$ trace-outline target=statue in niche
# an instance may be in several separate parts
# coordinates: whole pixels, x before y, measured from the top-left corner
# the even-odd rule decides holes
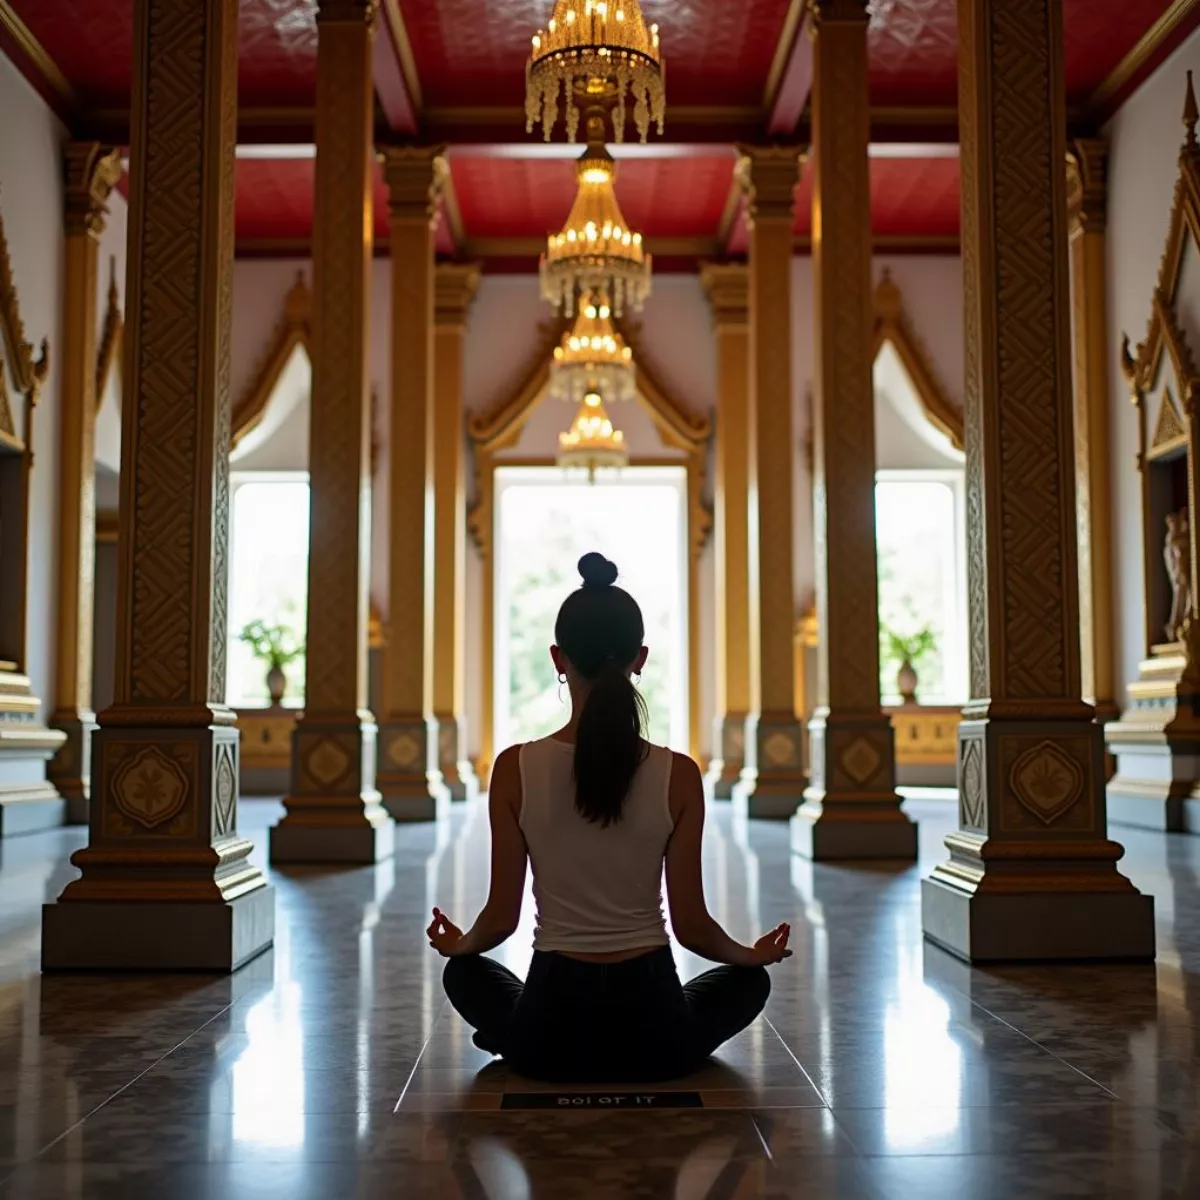
[[[1165,631],[1168,641],[1181,641],[1185,638],[1190,622],[1191,596],[1190,563],[1190,541],[1187,509],[1166,516],[1167,532],[1164,547],[1164,559],[1172,590],[1172,603],[1170,615]]]

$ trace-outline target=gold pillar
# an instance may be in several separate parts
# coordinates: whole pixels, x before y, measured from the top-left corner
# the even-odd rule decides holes
[[[318,43],[314,236],[313,247],[312,385],[309,461],[311,512],[304,714],[293,735],[292,780],[285,818],[271,830],[271,862],[371,863],[392,852],[394,831],[375,789],[376,724],[365,699],[370,549],[370,466],[371,420],[367,371],[369,287],[372,256],[373,111],[372,52],[375,0],[320,0],[317,16]]]
[[[744,767],[746,722],[751,712],[750,565],[749,557],[750,439],[749,275],[744,265],[713,265],[704,266],[700,276],[712,308],[717,352],[718,390],[714,467],[716,685],[713,751],[708,780],[716,798],[729,799]]]
[[[950,856],[923,884],[923,925],[926,936],[968,961],[1091,958],[1154,958],[1153,903],[1115,869],[1124,849],[1107,838],[1102,737],[1091,706],[1081,701],[1069,317],[1062,0],[959,0],[966,373],[967,537],[971,695],[958,736],[959,830],[945,839]]]
[[[1104,139],[1073,140],[1068,158],[1068,195],[1074,371],[1076,514],[1078,525],[1082,695],[1093,707],[1101,724],[1115,717],[1114,628],[1110,590],[1112,581],[1111,510],[1109,499],[1109,361],[1106,250],[1107,166],[1108,144]]]
[[[462,367],[467,314],[479,286],[481,270],[476,265],[439,265],[435,277],[434,399],[432,420],[434,521],[434,588],[432,671],[432,708],[438,731],[437,739],[440,774],[453,800],[463,800],[476,794],[479,786],[466,753],[467,745],[464,715],[465,660],[466,483],[465,476],[466,435],[462,399]]]
[[[735,794],[744,798],[749,816],[780,818],[792,816],[804,791],[803,730],[795,718],[792,639],[795,616],[793,565],[793,406],[791,364],[791,283],[795,189],[799,178],[800,154],[796,147],[744,148],[739,168],[749,198],[750,242],[749,302],[750,398],[750,501],[748,505],[750,601],[750,715],[746,722],[744,771]]]
[[[381,152],[389,192],[392,287],[392,372],[390,434],[388,613],[382,660],[382,692],[380,785],[388,811],[398,820],[436,819],[448,797],[438,766],[437,726],[432,716],[433,600],[433,383],[434,241],[438,196],[445,169],[439,148],[389,147]]]
[[[819,638],[816,706],[809,726],[812,782],[792,827],[794,849],[816,860],[917,857],[916,827],[902,812],[896,791],[893,730],[880,705],[878,604],[875,527],[874,345],[869,164],[869,97],[866,0],[818,0],[814,10],[813,165],[813,263],[816,321],[816,400],[814,418],[814,531]]]
[[[233,713],[225,706],[226,612],[230,414],[229,375],[234,223],[234,141],[236,126],[237,0],[135,0],[131,117],[131,181],[121,476],[116,694],[94,737],[89,845],[71,858],[82,873],[43,914],[43,966],[47,969],[231,970],[272,944],[274,922],[273,890],[247,858],[252,843],[236,834],[239,752]]]
[[[122,174],[118,151],[93,142],[71,142],[65,148],[65,260],[59,480],[57,663],[56,708],[50,723],[68,736],[50,765],[48,775],[66,801],[68,823],[86,824],[90,786],[91,736],[96,724],[92,706],[92,654],[95,538],[94,467],[98,250],[110,193]]]

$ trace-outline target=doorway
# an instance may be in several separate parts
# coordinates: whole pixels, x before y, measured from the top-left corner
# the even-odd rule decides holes
[[[598,551],[617,564],[621,574],[618,582],[636,598],[643,611],[650,656],[639,686],[649,708],[649,740],[683,752],[688,751],[689,715],[687,512],[687,472],[684,466],[646,466],[599,473],[594,481],[553,466],[497,467],[495,475],[496,519],[495,744],[501,747],[545,736],[561,726],[569,716],[569,698],[558,684],[548,650],[559,605],[580,582],[575,565],[585,552]]]

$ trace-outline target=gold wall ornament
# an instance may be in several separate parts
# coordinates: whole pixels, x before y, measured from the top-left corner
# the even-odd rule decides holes
[[[68,739],[50,766],[49,776],[68,803],[68,820],[79,825],[87,822],[90,785],[91,733],[95,726],[92,693],[94,584],[95,567],[95,432],[98,366],[96,340],[99,239],[104,231],[108,197],[121,176],[120,152],[95,142],[68,142],[64,149],[65,180],[64,199],[65,259],[62,323],[64,344],[59,429],[59,492],[58,527],[56,705],[51,721]],[[110,337],[111,312],[106,321],[105,337]],[[110,287],[110,301],[115,293],[115,276]]]
[[[652,120],[663,134],[665,113],[665,67],[656,24],[647,25],[638,0],[557,0],[546,27],[532,37],[532,52],[526,68],[526,105],[527,133],[541,123],[547,143],[558,120],[558,96],[563,93],[567,139],[574,143],[579,121],[576,105],[591,105],[602,99],[614,107],[614,140],[623,142],[628,98],[634,99],[634,121],[642,142],[646,142]]]
[[[964,444],[963,412],[949,397],[939,378],[926,348],[915,332],[905,307],[902,295],[889,270],[885,268],[873,294],[874,320],[871,359],[873,363],[885,344],[894,349],[912,383],[923,412],[930,424],[947,438],[955,449],[961,451]]]
[[[117,283],[116,258],[110,255],[110,279],[106,299],[106,305],[96,363],[94,391],[96,412],[102,408],[111,375],[122,355],[124,320]]]
[[[922,922],[925,936],[968,962],[1089,959],[1154,959],[1154,903],[1115,869],[1124,849],[1108,838],[1102,736],[1093,708],[1081,699],[1074,441],[1073,437],[1062,4],[1057,0],[960,0],[958,12],[966,381],[965,430],[971,694],[959,731],[961,783],[960,829],[946,838],[947,857],[922,884]]]
[[[311,319],[312,394],[310,403],[309,468],[311,510],[305,666],[305,708],[294,735],[291,786],[285,799],[286,815],[269,832],[272,863],[373,863],[393,852],[394,830],[376,787],[377,724],[367,705],[367,629],[368,625],[372,416],[368,375],[370,276],[373,249],[374,93],[372,74],[374,0],[321,0],[318,10],[317,105]],[[303,325],[303,301],[298,282],[283,320],[300,336]]]
[[[613,311],[618,317],[623,314],[626,302],[639,311],[651,291],[652,257],[645,249],[642,234],[631,230],[616,199],[614,187],[618,167],[603,142],[603,121],[593,114],[588,119],[588,146],[576,167],[578,186],[576,197],[563,229],[550,235],[539,267],[542,297],[569,317],[574,314],[577,299],[600,291],[611,300]]]
[[[1188,812],[1200,794],[1200,777],[1192,766],[1193,747],[1200,734],[1200,660],[1195,630],[1200,629],[1197,568],[1197,467],[1200,462],[1200,435],[1195,404],[1200,395],[1200,374],[1179,314],[1179,288],[1189,244],[1193,255],[1200,251],[1200,148],[1195,137],[1198,113],[1192,74],[1188,72],[1183,112],[1184,133],[1165,247],[1151,301],[1146,337],[1133,354],[1125,336],[1120,359],[1136,412],[1143,534],[1144,654],[1137,679],[1128,685],[1129,703],[1119,721],[1106,727],[1107,749],[1117,757],[1117,774],[1109,787],[1108,805],[1113,818],[1127,823],[1177,831],[1196,828]]]
[[[483,676],[480,751],[474,771],[485,787],[495,755],[495,545],[495,473],[497,466],[554,466],[555,459],[520,459],[505,453],[515,448],[532,413],[550,394],[550,358],[564,328],[560,323],[545,328],[543,346],[524,381],[509,395],[499,397],[490,408],[471,417],[467,424],[474,465],[474,496],[467,515],[468,530],[482,561],[482,595],[479,617],[482,626],[481,651]],[[683,452],[682,459],[630,457],[629,466],[685,466],[687,473],[687,536],[689,547],[688,600],[689,614],[697,614],[700,602],[699,561],[712,529],[712,511],[707,500],[709,447],[714,427],[709,419],[686,408],[663,387],[650,367],[643,367],[638,376],[637,401],[652,419],[664,447]],[[699,620],[688,621],[690,748],[693,757],[700,758]],[[637,331],[618,323],[618,329],[640,359]]]
[[[253,845],[228,830],[236,825],[222,761],[238,762],[234,714],[224,705],[228,539],[229,351],[232,317],[237,40],[237,0],[135,0],[127,298],[123,383],[115,698],[94,736],[89,844],[72,857],[81,874],[43,914],[42,962],[45,969],[233,970],[271,945],[274,925],[273,891],[248,857]],[[90,383],[95,361],[83,365]]]
[[[282,311],[255,376],[243,394],[235,401],[231,421],[231,449],[236,449],[240,442],[261,423],[283,373],[297,348],[302,348],[311,361],[313,354],[312,296],[303,271],[298,271],[294,282],[285,297]]]

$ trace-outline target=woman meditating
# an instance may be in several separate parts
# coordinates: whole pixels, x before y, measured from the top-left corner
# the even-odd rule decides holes
[[[789,926],[783,923],[749,947],[732,940],[706,909],[700,855],[705,811],[700,771],[693,760],[644,740],[645,702],[631,681],[647,661],[642,613],[632,596],[615,586],[617,567],[594,552],[578,563],[583,585],[569,596],[559,612],[551,654],[561,682],[569,684],[573,712],[566,726],[550,737],[504,751],[494,763],[489,793],[492,846],[490,897],[466,934],[438,908],[427,931],[431,946],[448,959],[443,982],[450,1002],[474,1029],[476,1046],[503,1057],[522,1074],[534,1079],[587,1082],[644,1082],[686,1075],[761,1014],[771,988],[765,967],[788,957]],[[532,964],[526,982],[484,955],[512,936],[521,914],[527,858],[532,867],[537,920]],[[661,894],[664,865],[672,928],[681,946],[720,965],[681,987],[666,932]]]

